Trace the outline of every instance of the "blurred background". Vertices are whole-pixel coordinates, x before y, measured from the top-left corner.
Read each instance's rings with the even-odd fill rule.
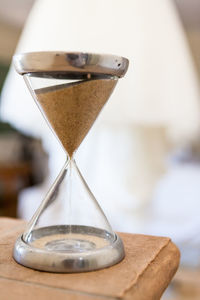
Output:
[[[200,0],[151,0],[100,1],[94,0],[77,1],[17,0],[0,0],[0,93],[0,216],[6,216],[22,218],[29,220],[48,190],[65,161],[65,155],[58,142],[51,132],[34,104],[22,78],[15,72],[11,62],[14,52],[49,50],[87,51],[118,54],[130,58],[130,67],[126,77],[120,81],[112,97],[90,132],[77,151],[76,159],[85,178],[106,214],[114,230],[141,233],[170,236],[179,247],[182,255],[180,268],[171,285],[163,296],[163,300],[200,299],[200,132]]]

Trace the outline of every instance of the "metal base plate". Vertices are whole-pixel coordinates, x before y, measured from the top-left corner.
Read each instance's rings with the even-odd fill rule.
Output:
[[[20,264],[33,269],[51,272],[58,272],[65,273],[90,271],[105,268],[113,265],[119,262],[123,259],[125,254],[123,244],[119,236],[116,233],[114,236],[107,232],[107,231],[88,226],[68,225],[64,225],[60,226],[55,226],[45,227],[32,231],[26,243],[20,235],[15,244],[13,254],[14,259]]]

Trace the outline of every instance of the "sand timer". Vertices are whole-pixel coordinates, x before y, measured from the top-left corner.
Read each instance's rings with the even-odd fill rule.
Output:
[[[77,167],[74,157],[75,152],[90,129],[102,108],[111,94],[119,78],[127,72],[128,62],[126,58],[110,55],[104,55],[85,53],[67,52],[34,52],[15,55],[14,62],[17,72],[22,75],[32,95],[49,126],[55,134],[66,153],[66,162],[46,196],[32,218],[22,236],[16,241],[13,254],[16,261],[25,266],[35,269],[54,272],[78,272],[95,270],[110,266],[119,262],[124,256],[123,244],[120,238],[112,229],[102,210]]]

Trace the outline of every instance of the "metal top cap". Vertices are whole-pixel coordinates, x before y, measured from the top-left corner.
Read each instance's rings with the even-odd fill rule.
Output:
[[[129,63],[128,59],[119,56],[103,54],[98,54],[78,52],[70,52],[49,51],[45,52],[33,52],[18,54],[14,55],[14,64],[16,69],[18,73],[22,75],[29,74],[33,76],[44,77],[69,78],[82,78],[90,76],[95,77],[116,76],[120,78],[124,76],[128,68]]]

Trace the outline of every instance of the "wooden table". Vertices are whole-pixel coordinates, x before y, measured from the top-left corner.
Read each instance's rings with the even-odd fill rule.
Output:
[[[61,274],[41,272],[26,268],[16,263],[12,257],[12,249],[17,236],[23,232],[25,225],[25,221],[6,218],[0,218],[0,300],[56,300],[64,300],[68,299],[73,300],[115,300],[113,299],[155,300],[159,299],[174,275],[179,265],[179,251],[169,238],[122,233],[120,235],[124,242],[126,254],[125,259],[120,263],[112,267],[97,271],[84,273],[72,274]]]

